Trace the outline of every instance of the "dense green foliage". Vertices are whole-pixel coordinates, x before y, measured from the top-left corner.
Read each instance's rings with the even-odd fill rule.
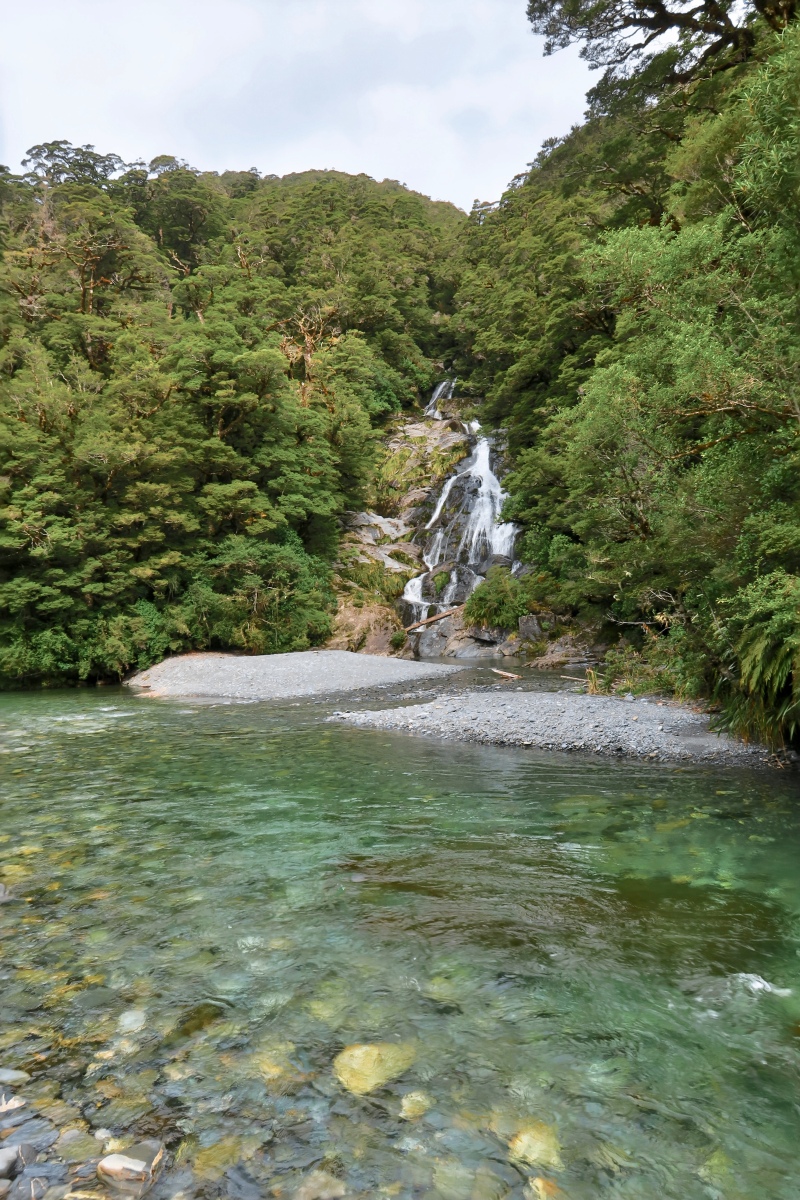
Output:
[[[508,513],[523,523],[522,555],[537,568],[534,598],[624,634],[626,671],[632,654],[683,693],[717,694],[735,728],[777,740],[796,735],[800,710],[800,126],[800,31],[794,25],[756,60],[679,90],[667,87],[651,106],[620,105],[547,149],[497,206],[473,212],[454,321],[463,340],[459,368],[477,393],[486,392],[494,419],[507,425],[515,458]]]
[[[203,176],[171,158],[127,168],[116,158],[53,142],[29,151],[28,177],[0,177],[3,263],[0,273],[0,674],[7,684],[114,677],[169,653],[192,648],[238,648],[253,652],[301,648],[326,637],[333,600],[329,565],[337,547],[339,513],[364,499],[382,416],[416,400],[433,379],[439,334],[434,315],[448,303],[448,242],[462,215],[390,183],[329,173],[261,179],[251,172]]]
[[[469,218],[394,184],[327,172],[261,180],[254,172],[201,175],[171,157],[126,167],[117,157],[53,142],[30,150],[25,177],[0,174],[0,483],[4,513],[0,545],[0,674],[6,683],[111,677],[170,652],[196,647],[278,650],[302,647],[327,635],[339,513],[365,499],[383,418],[415,403],[447,364],[483,407],[482,418],[504,428],[513,464],[506,515],[522,525],[519,553],[531,566],[523,584],[499,570],[469,600],[469,619],[509,624],[537,605],[593,625],[614,647],[597,675],[598,686],[657,686],[719,698],[730,726],[778,742],[799,737],[800,717],[800,36],[792,0],[735,5],[587,0],[531,0],[528,15],[554,48],[578,39],[592,63],[607,67],[583,125],[548,145],[496,205],[477,206]]]

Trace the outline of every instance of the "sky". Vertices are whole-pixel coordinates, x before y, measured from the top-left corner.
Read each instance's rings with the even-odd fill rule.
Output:
[[[414,189],[469,209],[474,200],[496,201],[509,181],[531,161],[545,138],[564,134],[581,116],[592,77],[573,48],[545,59],[525,17],[525,0],[26,0],[0,0],[4,34],[0,44],[0,161],[16,171],[29,145],[61,138],[133,161],[170,153],[201,170],[258,169],[261,174],[328,168],[398,180]]]

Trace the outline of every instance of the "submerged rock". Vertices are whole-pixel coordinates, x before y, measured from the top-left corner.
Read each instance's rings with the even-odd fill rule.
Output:
[[[0,1068],[0,1085],[8,1085],[12,1086],[24,1083],[30,1080],[30,1074],[24,1071],[4,1068]]]
[[[17,1171],[18,1157],[17,1147],[0,1147],[0,1179],[11,1179]]]
[[[97,1139],[83,1128],[70,1128],[63,1131],[54,1148],[55,1153],[67,1163],[79,1163],[99,1156],[100,1148]]]
[[[559,1142],[555,1129],[542,1122],[534,1121],[519,1128],[509,1142],[509,1152],[512,1159],[534,1166],[544,1166],[559,1170],[563,1168]]]
[[[559,1200],[559,1198],[566,1200],[565,1193],[552,1181],[540,1176],[531,1179],[525,1190],[526,1200]]]
[[[347,1047],[334,1059],[333,1070],[339,1080],[346,1089],[357,1095],[364,1095],[399,1077],[409,1068],[416,1058],[416,1049],[408,1043],[376,1043],[372,1044],[355,1044]]]
[[[68,1172],[67,1166],[62,1163],[43,1163],[25,1167],[21,1174],[16,1177],[8,1194],[11,1200],[41,1200],[50,1189],[66,1183]]]
[[[294,1200],[338,1200],[346,1195],[346,1188],[342,1181],[323,1170],[315,1170],[307,1177],[294,1194]]]
[[[424,1115],[433,1105],[433,1099],[423,1091],[413,1091],[404,1096],[402,1100],[399,1114],[402,1119],[409,1120],[414,1120]]]
[[[111,1154],[100,1160],[97,1167],[97,1173],[100,1180],[113,1190],[138,1198],[144,1195],[157,1179],[164,1164],[164,1146],[158,1141],[144,1141],[130,1147],[123,1153]]]

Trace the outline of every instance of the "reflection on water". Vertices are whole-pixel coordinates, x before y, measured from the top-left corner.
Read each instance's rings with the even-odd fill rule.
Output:
[[[0,878],[19,899],[0,908],[0,1066],[29,1069],[34,1092],[60,1128],[85,1122],[119,1137],[158,1136],[170,1146],[174,1163],[154,1195],[291,1196],[313,1170],[324,1170],[334,1193],[475,1200],[549,1197],[795,1199],[800,1187],[797,1098],[800,1019],[798,820],[795,781],[779,774],[617,765],[326,726],[308,707],[172,705],[101,692],[7,697],[2,700],[4,788],[0,834]],[[331,1065],[345,1045],[389,1042],[414,1061],[398,1078],[362,1097],[345,1090]]]

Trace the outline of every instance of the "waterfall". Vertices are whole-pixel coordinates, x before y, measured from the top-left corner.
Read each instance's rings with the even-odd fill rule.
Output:
[[[501,521],[500,515],[506,495],[491,465],[493,446],[491,439],[479,434],[480,424],[475,420],[470,427],[476,439],[472,454],[463,467],[445,481],[424,532],[430,535],[423,549],[423,558],[427,571],[410,579],[401,597],[408,607],[411,623],[424,619],[430,608],[441,611],[465,600],[482,580],[495,559],[511,561],[517,529],[513,523]],[[436,386],[425,412],[430,419],[441,420],[437,402],[452,397],[456,380],[448,380]],[[439,566],[449,571],[449,581],[439,595],[433,582]]]
[[[443,399],[448,400],[453,397],[457,381],[457,378],[444,380],[435,387],[430,401],[424,411],[424,416],[432,419],[441,420],[442,416],[438,409],[438,402]]]

